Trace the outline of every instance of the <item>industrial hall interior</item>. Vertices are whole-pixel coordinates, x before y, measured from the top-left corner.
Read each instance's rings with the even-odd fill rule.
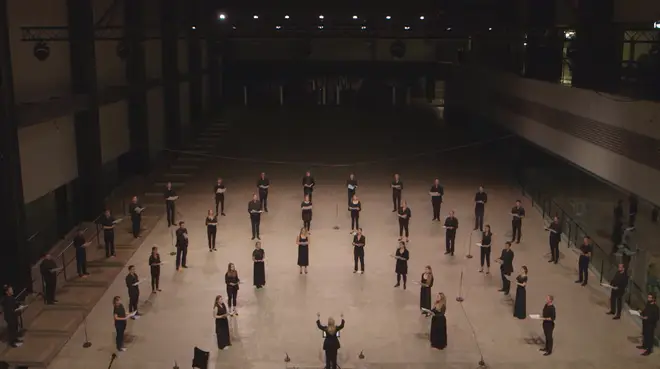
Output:
[[[660,0],[411,0],[407,1],[99,0],[0,0],[0,369],[183,369],[489,369],[659,369],[660,223]]]

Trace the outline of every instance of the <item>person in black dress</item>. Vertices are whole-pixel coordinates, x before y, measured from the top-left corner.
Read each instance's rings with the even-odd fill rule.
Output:
[[[491,251],[492,239],[492,234],[490,225],[486,225],[485,230],[482,234],[482,240],[480,244],[480,267],[479,272],[482,273],[484,272],[484,265],[486,265],[485,274],[489,274],[490,262]]]
[[[506,242],[503,250],[502,250],[500,258],[495,260],[500,263],[501,276],[502,280],[502,287],[499,291],[504,293],[504,295],[508,295],[510,291],[510,287],[511,283],[509,277],[513,271],[513,264],[514,254],[511,248],[511,242]]]
[[[642,339],[643,337],[642,345],[636,347],[639,349],[644,350],[642,354],[643,356],[647,356],[652,353],[654,345],[654,335],[657,324],[660,317],[660,311],[656,302],[656,297],[650,293],[647,296],[647,301],[644,310],[640,311],[640,316],[642,320]]]
[[[421,284],[420,293],[420,309],[423,315],[428,316],[428,312],[431,308],[431,289],[433,286],[434,279],[431,266],[426,265],[424,273],[421,275],[420,286]]]
[[[474,230],[478,230],[483,231],[484,220],[485,212],[485,205],[488,199],[487,194],[482,186],[480,186],[477,193],[476,192],[474,200],[475,202],[475,223]]]
[[[551,259],[547,262],[557,264],[559,260],[559,244],[561,240],[562,229],[561,228],[561,224],[558,216],[554,216],[553,221],[546,229],[549,233],[549,242],[551,254]]]
[[[456,218],[453,209],[449,214],[444,223],[443,228],[445,228],[446,240],[446,250],[445,255],[449,254],[453,257],[455,249],[455,242],[457,230],[459,226],[458,218]]]
[[[406,247],[406,242],[399,242],[399,246],[395,253],[392,257],[396,259],[395,272],[397,276],[397,282],[394,286],[395,288],[400,286],[401,280],[403,278],[403,289],[405,290],[407,286],[407,276],[408,268],[409,252]]]
[[[164,198],[166,206],[166,218],[167,216],[168,227],[171,227],[175,225],[175,214],[176,212],[175,207],[175,203],[178,198],[177,194],[172,187],[172,183],[168,182],[166,186],[166,190],[164,192]]]
[[[222,178],[218,178],[216,185],[214,187],[215,205],[216,205],[215,209],[215,213],[225,216],[224,209],[225,197],[226,187],[223,182]]]
[[[87,257],[86,250],[89,245],[91,245],[91,240],[90,242],[86,241],[84,234],[84,230],[79,230],[73,240],[73,245],[75,249],[76,255],[76,264],[77,270],[79,277],[84,278],[88,277],[90,275],[87,271]]]
[[[308,273],[307,268],[309,264],[309,244],[310,240],[309,238],[309,234],[305,228],[302,228],[299,234],[296,239],[296,243],[298,246],[298,259],[297,263],[300,269],[300,274]]]
[[[255,244],[255,248],[252,253],[253,267],[253,282],[255,287],[259,289],[263,287],[266,283],[265,270],[265,252],[262,248],[261,242],[257,241]]]
[[[218,220],[217,216],[213,212],[213,210],[209,210],[207,216],[205,220],[205,224],[207,228],[207,233],[209,252],[217,251],[216,246],[217,226]]]
[[[522,219],[526,216],[525,210],[522,206],[520,200],[516,200],[515,204],[511,211],[512,219],[512,238],[511,242],[520,243],[522,232]]]
[[[8,285],[4,285],[3,291],[4,293],[2,300],[3,315],[7,326],[6,330],[7,340],[8,344],[15,348],[22,346],[23,342],[22,338],[20,336],[20,332],[19,323],[22,310],[18,301],[17,301],[12,287]]]
[[[393,211],[391,212],[397,212],[401,206],[402,196],[403,184],[400,178],[399,174],[395,174],[393,180],[391,184],[392,191]]]
[[[266,177],[266,173],[262,172],[257,182],[258,193],[260,201],[262,206],[262,210],[267,213],[268,211],[268,195],[270,184],[270,180]]]
[[[583,243],[580,247],[580,253],[578,262],[578,266],[579,278],[574,282],[583,285],[581,286],[586,286],[588,282],[589,273],[588,271],[592,253],[593,251],[593,247],[591,239],[589,236],[584,236]]]
[[[406,201],[403,201],[400,208],[399,208],[397,213],[399,222],[399,241],[402,241],[405,233],[405,241],[409,243],[409,224],[411,216],[411,211],[408,206]]]
[[[352,199],[355,194],[358,187],[358,182],[353,173],[352,172],[346,182],[348,194],[348,200],[349,206]]]
[[[352,244],[354,247],[354,269],[353,273],[357,273],[362,274],[364,273],[364,248],[366,244],[366,238],[362,233],[362,229],[358,228],[356,233],[354,236]],[[358,271],[358,261],[360,265],[360,269]]]
[[[548,356],[552,354],[553,350],[554,341],[553,340],[553,334],[555,326],[556,310],[554,304],[554,297],[549,294],[546,298],[546,302],[543,308],[541,316],[542,320],[542,326],[545,338],[545,346],[539,350],[544,353],[543,356]]]
[[[231,316],[225,304],[221,295],[217,295],[215,299],[214,306],[215,329],[218,349],[225,350],[231,345],[229,330],[228,318]]]
[[[343,318],[343,314],[340,315],[342,319],[340,324],[336,325],[334,320],[332,317],[328,318],[328,322],[325,326],[320,323],[320,314],[317,312],[317,319],[316,323],[318,328],[323,331],[324,340],[323,349],[325,351],[326,361],[326,369],[337,369],[337,353],[341,346],[338,338],[339,336],[339,332],[344,328],[345,322]]]
[[[528,269],[526,266],[522,266],[520,274],[516,278],[516,286],[517,284],[514,306],[514,310],[513,314],[515,318],[521,319],[525,319],[527,315],[526,310],[526,288],[528,277]]]
[[[353,195],[351,200],[349,203],[349,207],[348,209],[350,213],[351,219],[351,229],[350,234],[355,234],[355,230],[359,228],[359,216],[362,209],[361,204],[357,196],[358,195]]]
[[[309,200],[309,196],[305,195],[303,202],[301,204],[303,227],[309,232],[311,227],[312,215],[312,203],[310,199]]]
[[[57,275],[58,269],[57,265],[50,254],[46,254],[40,264],[40,270],[43,282],[45,304],[50,305],[57,303],[55,296],[57,285]]]
[[[229,263],[225,277],[226,288],[228,296],[229,313],[233,315],[238,315],[236,310],[237,304],[237,296],[239,288],[240,280],[236,269],[234,263]]]
[[[124,346],[124,340],[125,332],[127,324],[127,320],[134,316],[131,314],[127,315],[124,307],[119,296],[115,296],[113,299],[113,313],[114,321],[116,332],[116,349],[119,351],[126,351],[126,348]]]
[[[303,193],[305,196],[309,196],[310,201],[312,201],[312,194],[314,190],[315,184],[315,180],[310,171],[307,171],[302,179]]]
[[[435,179],[433,184],[429,192],[431,198],[433,213],[433,221],[440,221],[441,206],[444,193],[444,190],[440,183],[439,179]]]
[[[441,350],[447,347],[447,332],[446,315],[445,317],[447,300],[445,294],[441,292],[437,294],[432,310],[431,308],[432,316],[430,334],[431,347]]]
[[[152,247],[152,251],[148,261],[150,268],[152,294],[154,294],[158,291],[159,292],[163,291],[159,287],[159,281],[162,262],[161,261],[160,255],[158,251],[158,247]]]
[[[610,309],[607,314],[614,315],[613,319],[619,321],[623,307],[623,299],[629,280],[624,264],[618,264],[618,269],[614,276],[610,282],[611,287],[612,285],[610,300]]]

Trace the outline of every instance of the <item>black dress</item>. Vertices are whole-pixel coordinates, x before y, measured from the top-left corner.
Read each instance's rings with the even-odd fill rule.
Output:
[[[307,267],[309,264],[309,255],[308,242],[308,238],[299,236],[298,241],[299,244],[298,249],[298,258],[297,265],[303,267]]]
[[[424,278],[426,273],[422,273],[421,280],[422,285],[420,291],[420,308],[423,308],[429,310],[431,309],[431,288],[433,285],[433,278],[431,277],[430,283],[429,287],[424,286],[429,282]]]
[[[430,332],[430,337],[431,347],[438,349],[442,349],[446,348],[447,344],[447,330],[446,319],[445,314],[446,308],[444,305],[440,310],[432,309],[432,311],[434,314],[432,318]]]
[[[303,222],[311,222],[312,220],[312,210],[307,210],[303,209],[302,212],[302,218]],[[312,202],[310,201],[303,201],[301,204],[301,208],[305,207],[312,206]]]
[[[254,249],[252,256],[255,261],[253,271],[253,280],[254,286],[259,288],[265,285],[266,281],[265,276],[265,263],[263,262],[265,255],[265,251],[262,249]]]
[[[518,285],[516,291],[514,306],[514,310],[513,314],[515,318],[521,319],[525,319],[527,315],[526,312],[526,287]],[[527,276],[520,275],[515,279],[519,283],[526,283],[528,279]]]
[[[395,272],[402,275],[407,275],[408,269],[409,250],[405,249],[402,253],[398,247],[395,254],[395,256],[404,258],[406,260],[396,259],[396,263]]]
[[[217,340],[218,349],[223,349],[228,346],[231,346],[229,330],[228,320],[225,316],[225,318],[215,318],[215,328]],[[215,306],[216,315],[222,315],[227,314],[227,309],[225,303]]]

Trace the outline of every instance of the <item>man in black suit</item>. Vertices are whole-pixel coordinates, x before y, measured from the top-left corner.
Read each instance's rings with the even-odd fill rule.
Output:
[[[505,247],[502,251],[500,258],[496,260],[501,264],[500,269],[501,269],[502,287],[499,291],[505,293],[503,294],[508,295],[510,291],[510,287],[511,283],[509,278],[513,272],[513,265],[514,253],[511,249],[511,242],[506,242]]]

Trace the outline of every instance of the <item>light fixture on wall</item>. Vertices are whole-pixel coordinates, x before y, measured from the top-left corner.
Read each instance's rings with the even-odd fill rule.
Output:
[[[49,57],[50,53],[50,48],[47,43],[43,41],[39,41],[34,45],[33,52],[34,56],[40,61],[44,61]]]

